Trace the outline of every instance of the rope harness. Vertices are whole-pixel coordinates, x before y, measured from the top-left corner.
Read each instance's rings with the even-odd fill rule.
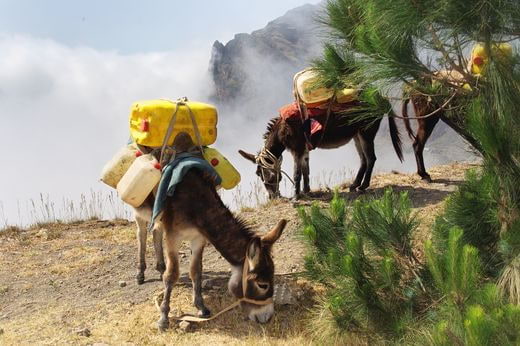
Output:
[[[278,158],[270,151],[264,146],[260,152],[255,159],[256,163],[261,167],[262,181],[263,179],[264,184],[270,185],[274,185],[279,186],[280,179],[279,178],[280,175],[283,174],[287,177],[294,187],[295,183],[291,178],[286,172],[281,169],[282,161],[282,156]],[[267,183],[264,170],[268,170],[273,172],[276,176],[276,183]]]
[[[165,100],[175,104],[175,109],[174,111],[161,147],[159,163],[163,164],[164,155],[175,126],[177,116],[180,106],[185,106],[188,110],[197,142],[196,144],[199,149],[201,154],[203,153],[202,142],[201,135],[196,122],[195,117],[191,109],[187,103],[188,99],[185,97],[183,97],[174,102],[170,100]],[[176,150],[172,147],[173,152],[172,157],[168,160],[171,161],[175,158],[176,154]]]
[[[238,306],[241,302],[245,302],[256,305],[261,306],[272,304],[274,301],[272,296],[268,298],[259,300],[246,297],[247,288],[248,280],[249,266],[249,262],[246,255],[244,261],[242,273],[242,297],[238,299],[233,303],[228,306],[216,314],[210,317],[205,318],[196,316],[191,314],[185,314],[178,316],[172,318],[178,321],[201,322],[209,321],[215,319],[219,316],[233,309]],[[157,309],[161,312],[160,307],[160,303],[163,299],[163,292],[155,297],[155,304]]]

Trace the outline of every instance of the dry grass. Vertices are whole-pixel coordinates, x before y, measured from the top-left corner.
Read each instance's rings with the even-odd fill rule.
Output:
[[[7,219],[4,210],[3,204],[0,200],[0,234],[2,229],[12,225],[16,226],[32,228],[46,228],[46,226],[58,223],[72,223],[85,220],[116,219],[130,219],[132,215],[131,209],[121,201],[114,189],[107,192],[103,192],[91,190],[89,193],[81,195],[76,199],[64,198],[60,201],[53,200],[49,194],[40,193],[38,199],[31,199],[25,203],[18,203],[18,221],[14,223]]]
[[[236,310],[229,313],[223,318],[217,321],[198,325],[192,333],[183,333],[174,327],[165,332],[159,332],[154,325],[159,315],[151,301],[136,305],[122,304],[118,306],[108,306],[101,304],[88,311],[82,309],[72,310],[67,306],[58,305],[48,306],[24,321],[16,320],[3,325],[5,332],[1,339],[3,345],[16,345],[20,343],[20,336],[24,336],[23,342],[27,344],[69,344],[87,345],[97,342],[107,343],[113,345],[129,344],[140,345],[162,345],[173,344],[204,345],[210,343],[214,345],[242,345],[246,344],[257,345],[267,344],[280,345],[305,345],[310,343],[303,334],[307,327],[294,318],[294,309],[280,310],[270,324],[264,327],[244,321],[240,311]],[[180,293],[178,290],[171,310],[191,309],[191,293],[185,287]],[[231,298],[224,298],[221,302],[210,298],[207,304],[217,310],[230,302]],[[75,335],[74,330],[87,327],[93,334],[89,337]]]

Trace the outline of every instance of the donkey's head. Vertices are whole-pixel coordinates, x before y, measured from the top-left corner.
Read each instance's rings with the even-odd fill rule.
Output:
[[[270,153],[265,152],[265,150],[262,151],[256,156],[252,154],[239,150],[239,154],[243,156],[246,159],[256,164],[256,175],[260,177],[269,195],[270,200],[280,197],[279,186],[282,177],[281,170],[282,157],[277,158]]]
[[[274,265],[271,254],[271,249],[273,245],[279,238],[288,221],[282,219],[275,227],[263,236],[255,236],[248,245],[244,261],[244,266],[240,269],[236,268],[229,282],[229,289],[235,296],[241,300],[241,306],[245,315],[251,320],[256,322],[265,323],[269,321],[274,313],[273,292],[274,294]]]

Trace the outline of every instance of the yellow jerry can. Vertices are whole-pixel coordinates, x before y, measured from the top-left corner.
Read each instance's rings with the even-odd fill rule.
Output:
[[[479,43],[474,46],[472,51],[471,58],[470,62],[469,62],[471,73],[477,75],[481,75],[484,70],[489,58],[486,52],[484,45]],[[492,45],[491,49],[493,54],[499,57],[504,58],[508,60],[512,58],[512,46],[508,43],[497,43]]]
[[[336,102],[339,103],[347,103],[352,102],[358,100],[358,95],[359,91],[360,90],[356,89],[345,88],[336,92]]]
[[[168,145],[172,145],[175,137],[178,133],[183,131],[189,134],[196,145],[197,139],[190,115],[190,109],[193,114],[200,134],[202,143],[200,145],[209,145],[215,143],[217,136],[217,129],[216,127],[218,118],[216,106],[203,103],[187,101],[182,102],[158,99],[158,100],[139,101],[134,103],[131,108],[130,121],[130,130],[131,136],[135,142],[143,146],[156,147],[162,146],[164,138],[166,134],[172,118],[175,111],[177,111],[177,116],[173,131],[169,140]]]
[[[222,180],[221,185],[224,189],[228,190],[232,189],[239,184],[241,178],[240,174],[228,160],[217,150],[213,148],[205,147],[203,150],[203,155],[204,159],[210,163],[214,168],[217,172]]]

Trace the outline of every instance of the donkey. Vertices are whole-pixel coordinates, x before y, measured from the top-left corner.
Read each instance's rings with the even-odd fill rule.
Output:
[[[303,190],[305,194],[310,192],[309,179],[310,170],[309,165],[309,144],[305,137],[300,118],[287,118],[278,117],[272,119],[268,124],[266,133],[264,135],[264,146],[258,155],[253,155],[242,150],[238,151],[243,157],[257,165],[256,174],[261,178],[271,200],[280,196],[279,185],[281,178],[281,169],[282,153],[288,148],[294,158],[294,170],[293,174],[295,199],[301,198],[301,180],[303,175]],[[313,118],[320,123],[326,123],[322,131],[310,136],[310,143],[313,148],[331,149],[341,147],[353,139],[360,159],[361,165],[353,182],[350,186],[350,191],[362,191],[369,187],[372,173],[376,158],[374,147],[374,140],[380,125],[381,119],[362,117],[350,121],[346,116],[339,113],[332,113],[328,119],[326,115],[320,115]],[[399,130],[392,116],[388,116],[390,135],[394,149],[399,159],[403,160]]]
[[[444,108],[448,104],[457,102],[457,98],[451,98],[446,101],[444,105],[439,105],[426,95],[414,93],[404,98],[402,105],[402,113],[405,127],[410,138],[413,142],[413,147],[417,165],[417,173],[424,181],[433,182],[425,168],[423,154],[424,148],[427,141],[440,119],[466,140],[476,151],[481,151],[481,145],[471,136],[464,129],[459,123],[464,122],[464,118],[455,119],[458,115],[452,113],[452,116],[448,117]],[[412,129],[408,115],[408,104],[412,103],[417,123],[417,130],[415,134]]]
[[[209,309],[205,306],[202,294],[202,257],[204,248],[209,241],[231,265],[232,274],[228,284],[228,289],[239,300],[243,311],[250,320],[262,323],[268,322],[274,314],[273,294],[274,290],[274,264],[271,254],[272,246],[279,238],[286,225],[286,220],[281,220],[277,226],[262,236],[255,234],[243,220],[236,218],[220,199],[211,177],[197,170],[191,170],[185,176],[182,182],[177,185],[174,196],[167,198],[164,210],[158,217],[153,229],[163,231],[163,244],[166,257],[166,267],[163,275],[164,293],[160,309],[159,329],[163,330],[169,327],[170,298],[173,286],[179,277],[179,247],[184,239],[191,242],[190,276],[193,287],[193,302],[198,311],[198,316],[205,317],[210,315]],[[139,220],[144,220],[151,212],[149,205],[135,209]],[[139,268],[138,281],[144,262],[143,258]],[[141,225],[138,230],[146,232],[146,228]],[[162,254],[162,250],[157,245],[155,250]]]
[[[413,143],[413,147],[417,165],[417,173],[423,181],[432,182],[432,180],[425,168],[423,154],[424,148],[427,141],[436,125],[441,118],[441,111],[436,114],[434,114],[424,117],[429,113],[433,112],[437,109],[428,99],[427,97],[419,95],[415,95],[404,100],[402,106],[402,112],[404,124],[408,134]],[[408,104],[411,100],[416,117],[418,128],[415,135],[410,124],[410,119],[408,119]]]

